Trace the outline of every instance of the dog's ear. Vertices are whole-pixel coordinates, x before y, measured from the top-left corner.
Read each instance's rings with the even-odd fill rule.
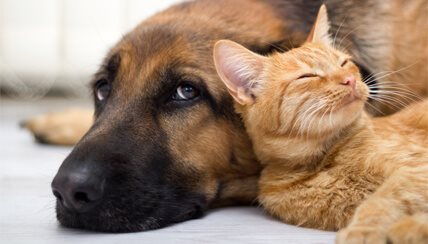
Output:
[[[328,18],[327,9],[325,5],[323,4],[320,8],[315,22],[309,35],[306,41],[307,42],[315,42],[322,43],[326,45],[333,45],[331,37],[329,33],[330,26]]]
[[[255,53],[234,42],[225,40],[221,40],[216,43],[214,47],[214,61],[217,72],[228,89],[229,92],[237,102],[243,105],[250,105],[254,103],[256,96],[256,89],[258,86],[260,76],[263,69],[264,61],[265,57]]]

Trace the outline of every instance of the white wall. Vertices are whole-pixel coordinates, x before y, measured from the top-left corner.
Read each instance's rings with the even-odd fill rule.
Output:
[[[0,0],[0,75],[1,87],[23,96],[41,96],[53,87],[70,90],[75,93],[80,93],[84,90],[90,76],[97,68],[108,49],[127,31],[147,17],[180,0]]]

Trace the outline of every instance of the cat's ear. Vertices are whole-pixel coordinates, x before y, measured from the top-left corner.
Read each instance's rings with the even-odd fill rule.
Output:
[[[234,42],[225,40],[221,40],[216,43],[214,47],[214,61],[217,72],[224,83],[235,100],[242,105],[254,103],[256,97],[255,90],[258,84],[258,79],[263,69],[264,61],[265,57],[257,54]]]
[[[306,41],[309,42],[314,42],[323,43],[327,45],[332,45],[332,41],[331,37],[329,33],[330,25],[328,18],[327,9],[324,3],[320,8],[314,25],[313,26],[311,31]]]

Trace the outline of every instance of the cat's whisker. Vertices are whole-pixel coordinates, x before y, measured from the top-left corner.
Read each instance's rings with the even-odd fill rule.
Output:
[[[402,85],[398,85],[391,82],[386,82],[384,83],[380,83],[377,85],[370,85],[369,87],[373,88],[386,89],[399,89],[403,90],[408,91],[415,94],[416,95],[413,91],[406,86]]]
[[[382,103],[382,102],[390,105],[394,107],[399,110],[408,105],[399,100],[393,97],[386,95],[378,96],[374,95],[369,97],[374,100]],[[401,106],[398,106],[399,105]]]
[[[266,41],[267,44],[281,51],[281,52],[285,52],[290,50],[292,48],[288,48],[288,50],[286,50],[280,46],[273,43],[267,42]]]
[[[346,50],[350,50],[350,48],[353,43],[351,42],[350,41],[347,45],[342,48],[338,48],[340,47],[336,48],[343,51],[343,49]]]
[[[386,100],[375,100],[383,104],[385,104],[389,105],[395,109],[397,110],[401,110],[403,108],[399,106],[398,106],[393,102]]]
[[[363,79],[362,78],[362,82],[366,84],[366,85],[370,85],[374,80],[377,80],[374,78],[375,74],[376,73],[370,73],[368,76]]]
[[[385,115],[385,114],[377,108],[375,108],[377,107],[373,105],[368,102],[366,103],[365,104],[369,106],[373,109],[377,111],[375,112],[377,112],[383,115],[384,117]]]
[[[301,118],[297,116],[297,118],[295,118],[295,120],[291,128],[289,128],[289,132],[287,137],[291,137],[292,134],[294,130],[294,128],[298,120],[299,121],[300,119]]]
[[[370,91],[373,93],[386,91],[389,92],[396,92],[397,94],[404,93],[419,100],[420,100],[424,99],[419,95],[410,89],[406,87],[393,85],[394,84],[388,85],[390,84],[383,84],[380,86],[369,86]]]
[[[406,84],[396,83],[396,81],[390,80],[382,80],[377,82],[382,83],[389,83],[387,84],[394,83],[396,85],[397,85],[404,87],[408,87],[406,86],[408,84],[420,85],[420,82],[406,82]]]
[[[314,130],[312,128],[312,124],[316,119],[317,117],[315,116],[317,112],[318,112],[324,107],[322,106],[321,105],[318,109],[310,114],[310,121],[307,127],[306,132],[306,140],[307,140],[309,136],[309,132]]]
[[[393,101],[399,104],[406,105],[408,105],[396,97],[392,96],[392,94],[382,93],[378,93],[376,94],[372,94],[368,97],[375,99],[390,99],[388,100]]]
[[[332,106],[329,108],[325,109],[325,110],[321,117],[318,119],[318,133],[322,132],[319,128],[323,128],[324,125],[320,123],[323,123],[324,121],[324,116],[325,118],[327,114],[329,117],[329,128],[332,129],[333,129],[333,124],[331,118],[331,114],[335,107],[336,106]]]
[[[292,42],[290,38],[288,38],[288,41],[291,47],[291,49],[294,49],[295,48],[293,43]]]
[[[297,134],[296,136],[299,138],[300,137],[300,133],[301,131],[300,127],[303,122],[302,119],[305,117],[301,116],[298,116],[292,127],[290,131],[289,136],[291,136],[291,135],[294,131],[295,126],[296,128],[297,129],[297,128],[298,127]],[[297,124],[298,126],[297,127],[296,126]]]
[[[362,26],[363,25],[359,25],[347,33],[344,37],[342,37],[341,41],[340,41],[338,46],[341,47],[342,42],[351,34]]]
[[[341,28],[348,16],[345,16],[342,21],[340,25],[339,24],[339,28],[336,30],[335,36],[334,34],[333,44],[333,48],[336,49],[336,41],[338,34],[339,33]]]
[[[386,82],[374,84],[369,85],[368,87],[375,88],[380,88],[378,89],[387,88],[398,88],[406,90],[411,92],[414,93],[410,88],[404,85],[393,84],[395,83],[392,81],[390,82]]]
[[[381,79],[391,75],[394,74],[398,73],[410,68],[419,62],[420,61],[417,61],[404,67],[394,71],[390,71],[390,72],[379,77],[375,77],[379,80],[381,80]]]
[[[381,75],[392,72],[393,71],[384,71],[380,72],[374,73],[376,72],[374,72],[369,75],[369,76],[362,80],[362,82],[363,82],[368,85],[375,81],[376,81],[378,75]]]
[[[295,122],[294,121],[293,125],[289,131],[289,138],[291,135],[292,132],[293,134],[294,128],[300,121],[302,117],[303,118],[304,118],[307,112],[312,110],[312,109],[317,107],[319,102],[319,101],[311,105],[308,109],[304,111],[302,115],[296,117]]]
[[[319,117],[315,116],[313,116],[311,123],[309,125],[308,130],[312,130],[311,131],[313,130],[318,131],[320,127],[314,128],[312,128],[314,121],[315,123],[317,119],[319,122]],[[325,109],[325,106],[320,107],[317,112],[318,112],[323,109]]]
[[[414,92],[405,85],[398,83],[397,83],[393,81],[381,81],[377,83],[382,86],[379,87],[383,87],[392,86],[399,87],[403,89],[405,89],[411,92]]]
[[[310,117],[312,113],[317,111],[322,107],[323,101],[321,98],[320,100],[315,103],[308,108],[310,109],[305,110],[301,116],[298,116],[303,120],[304,118],[304,121],[301,121],[300,120],[298,132],[299,131],[298,135],[300,138],[300,134],[301,132],[303,136],[305,126],[308,120],[307,118],[309,118],[309,121],[311,117]]]
[[[413,66],[419,62],[420,61],[417,61],[413,63],[398,70],[394,71],[384,71],[376,73],[373,73],[364,79],[362,81],[368,85],[372,85],[371,84],[376,81],[376,84],[380,84],[384,82],[384,81],[380,80],[382,79],[389,76],[393,74],[396,74],[405,70]],[[399,84],[398,82],[397,84]]]
[[[394,73],[396,73],[396,71],[387,71],[383,71],[381,72],[373,73],[368,77],[364,79],[363,80],[364,83],[369,84],[370,84],[376,81],[376,83],[379,83],[383,81],[379,79],[381,79],[390,75]],[[399,71],[397,71],[397,72],[401,72]]]
[[[329,112],[329,123],[332,129],[333,127],[332,115],[334,110],[332,110],[336,107],[334,106],[332,106]]]
[[[320,133],[319,128],[322,128],[322,126],[320,126],[321,121],[322,122],[325,115],[329,114],[329,123],[331,128],[333,128],[333,124],[331,118],[331,114],[334,110],[335,106],[331,106],[331,107],[326,109],[320,118],[318,118],[318,133],[319,131]],[[335,94],[331,94],[327,96],[326,96],[319,100],[323,100],[327,102],[329,99],[330,98],[335,96]],[[322,107],[325,108],[325,104],[326,106],[325,102]],[[308,128],[308,130],[312,130],[310,129],[312,128]],[[310,124],[309,124],[309,127],[312,125]]]
[[[404,99],[409,100],[413,102],[416,102],[424,99],[410,90],[405,88],[394,86],[381,86],[380,89],[375,90],[371,89],[370,88],[370,93],[375,95],[380,94],[378,95],[387,94],[392,95],[396,95],[396,97],[400,97]]]
[[[407,100],[409,100],[413,102],[416,102],[422,100],[422,98],[412,92],[410,92],[406,90],[394,88],[395,89],[387,90],[389,89],[384,89],[372,92],[374,93],[372,94],[377,94],[381,95],[384,94],[395,95]]]
[[[309,117],[310,121],[307,127],[306,126],[306,122],[304,126],[308,129],[305,130],[307,131],[306,136],[307,138],[309,135],[309,131],[312,131],[312,123],[318,118],[315,116],[313,116],[317,113],[322,109],[325,108],[326,103],[323,101],[327,101],[326,97],[327,98],[331,96],[332,95],[325,97],[319,100],[323,102],[322,103],[317,109],[309,114]],[[318,119],[319,121],[319,118]]]
[[[298,121],[299,123],[298,136],[299,138],[301,133],[303,137],[304,132],[303,128],[304,129],[306,125],[308,120],[305,118],[309,118],[309,121],[311,118],[311,114],[317,111],[322,108],[324,103],[324,99],[320,99],[309,107],[307,110],[304,110],[302,115],[300,115],[298,120],[296,120],[295,125]],[[306,120],[302,121],[300,121],[304,119]],[[294,125],[293,126],[294,128]]]
[[[330,110],[326,109],[325,110],[318,122],[318,126],[319,128],[323,125],[321,124],[323,121],[324,117],[329,111]],[[332,127],[332,125],[330,124],[331,129]]]
[[[337,106],[338,105],[334,106],[333,106],[330,111],[330,122],[332,129],[334,125],[333,121],[332,116]]]

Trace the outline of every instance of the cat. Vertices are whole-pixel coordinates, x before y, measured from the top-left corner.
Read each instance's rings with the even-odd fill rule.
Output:
[[[276,53],[267,57],[259,55],[232,41],[222,40],[216,43],[214,49],[214,62],[218,73],[235,101],[235,108],[241,115],[257,156],[263,165],[260,181],[259,203],[272,215],[287,223],[325,230],[340,230],[336,239],[337,243],[393,243],[428,243],[428,100],[418,102],[391,116],[372,118],[363,110],[369,95],[369,88],[362,80],[359,70],[348,54],[335,48],[333,39],[329,33],[329,24],[326,6],[320,8],[316,21],[306,42],[300,47],[281,53]]]

